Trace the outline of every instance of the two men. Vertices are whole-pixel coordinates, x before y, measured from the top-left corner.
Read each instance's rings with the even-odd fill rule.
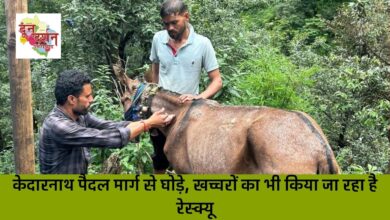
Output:
[[[47,117],[44,122],[40,135],[39,142],[40,165],[41,173],[73,173],[82,174],[87,173],[89,154],[88,147],[120,147],[126,145],[129,140],[152,127],[160,127],[170,123],[174,115],[168,115],[161,110],[155,113],[148,120],[131,123],[127,121],[119,122],[105,121],[97,118],[88,113],[88,109],[93,99],[91,81],[89,77],[79,71],[64,71],[57,80],[55,91],[57,105]],[[189,22],[189,13],[186,5],[180,0],[167,0],[162,4],[160,13],[165,29],[155,34],[153,40],[151,54],[153,81],[166,89],[183,94],[179,98],[181,102],[212,97],[222,88],[222,82],[216,57],[215,52],[209,39],[196,33]],[[165,142],[165,137],[160,133],[156,136],[151,136],[155,151],[153,162],[155,173],[163,173],[170,164],[164,154],[163,149]],[[210,83],[204,92],[199,93],[199,84],[202,67],[207,71]]]
[[[199,99],[206,99],[211,97],[217,93],[222,87],[222,81],[214,49],[209,39],[196,33],[189,21],[190,18],[187,6],[180,0],[167,0],[161,5],[160,14],[165,30],[157,32],[154,36],[152,44],[150,59],[152,63],[152,78],[154,83],[157,83],[165,89],[182,94],[179,98],[181,102]],[[155,154],[153,158],[153,162],[155,173],[164,173],[169,164],[167,159],[164,154],[163,149],[165,142],[165,137],[159,131],[158,135],[150,135],[154,146]],[[202,67],[206,70],[210,82],[205,91],[199,93],[199,85]]]

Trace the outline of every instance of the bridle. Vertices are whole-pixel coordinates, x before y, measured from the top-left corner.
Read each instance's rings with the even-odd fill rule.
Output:
[[[136,92],[132,99],[132,102],[130,108],[126,111],[125,116],[125,120],[130,121],[138,121],[142,119],[146,119],[152,115],[151,108],[152,101],[155,95],[159,90],[160,88],[157,84],[149,83],[141,83],[137,88]]]

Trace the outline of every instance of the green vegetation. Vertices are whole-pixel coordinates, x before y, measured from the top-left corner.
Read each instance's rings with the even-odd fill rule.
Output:
[[[385,172],[390,156],[387,134],[390,105],[389,99],[390,43],[390,2],[386,0],[293,0],[289,1],[245,0],[187,0],[191,14],[191,22],[197,32],[210,38],[215,48],[224,82],[224,89],[214,97],[222,103],[240,105],[263,105],[286,109],[293,109],[307,112],[318,121],[331,143],[343,172],[350,173]],[[100,117],[117,120],[122,119],[122,110],[111,70],[118,57],[128,61],[126,67],[132,76],[139,75],[147,63],[153,34],[161,29],[158,6],[161,1],[132,1],[114,0],[109,2],[100,0],[69,1],[61,0],[51,1],[29,1],[29,12],[39,12],[62,13],[63,19],[72,19],[76,25],[72,26],[63,23],[62,60],[40,60],[31,62],[34,109],[34,131],[38,132],[44,118],[54,105],[53,88],[57,73],[65,69],[76,68],[87,71],[94,77],[95,101],[92,107],[93,112]],[[8,70],[4,7],[3,1],[0,10],[0,173],[13,173],[13,159]],[[132,143],[122,149],[112,150],[93,149],[91,173],[102,172],[103,161],[113,153],[119,156],[123,172],[136,173],[150,173],[152,168],[150,155],[154,152],[147,136],[143,136],[137,144]],[[202,88],[207,84],[207,77],[203,77]]]
[[[261,47],[255,52],[253,57],[241,63],[241,67],[240,71],[244,74],[237,80],[237,87],[240,92],[238,94],[234,102],[236,104],[261,105],[286,109],[298,109],[304,111],[309,111],[310,105],[307,99],[307,89],[310,88],[313,83],[311,77],[315,72],[317,67],[300,69],[290,61],[287,57],[283,55],[274,48],[268,47]]]

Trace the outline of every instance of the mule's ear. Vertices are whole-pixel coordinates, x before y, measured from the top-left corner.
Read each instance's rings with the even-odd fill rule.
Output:
[[[126,87],[128,88],[130,93],[131,93],[136,90],[138,86],[140,83],[137,79],[133,80],[131,78],[127,78],[126,83]]]
[[[122,66],[121,60],[118,59],[117,63],[112,65],[114,73],[117,79],[121,85],[125,86],[127,82],[127,78],[128,78],[126,74],[125,70]]]

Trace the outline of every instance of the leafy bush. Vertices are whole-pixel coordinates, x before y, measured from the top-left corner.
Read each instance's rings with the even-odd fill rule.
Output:
[[[335,33],[340,44],[346,49],[350,55],[367,56],[372,56],[376,57],[384,63],[390,66],[390,26],[389,28],[390,17],[389,13],[390,7],[390,2],[387,0],[356,0],[341,8],[338,14],[330,24],[331,27]]]
[[[139,174],[146,173],[153,173],[153,168],[151,155],[153,154],[153,147],[150,140],[149,134],[142,134],[138,143],[133,143],[128,145],[124,148],[118,151],[118,153],[121,159],[121,164],[123,168],[123,172],[128,173],[135,173]]]
[[[0,25],[0,42],[0,100],[0,154],[3,149],[8,148],[12,146],[12,126],[10,106],[11,106],[10,101],[10,89],[8,71],[8,61],[6,40],[7,36],[7,30],[5,26],[5,13],[3,5],[0,8]]]
[[[369,163],[366,168],[359,165],[357,165],[353,164],[348,167],[348,170],[345,171],[345,173],[352,174],[372,174],[370,173],[377,174],[381,174],[382,172],[378,170],[378,167],[370,165]]]
[[[31,73],[32,71],[32,76],[31,81],[32,79],[33,97],[33,109],[34,125],[34,129],[36,132],[42,124],[45,118],[51,110],[52,110],[56,103],[54,93],[55,84],[57,76],[57,72],[55,72],[51,66],[52,61],[48,60],[43,60],[37,61],[32,62]]]
[[[377,59],[353,57],[347,58],[340,56],[332,55],[326,62],[325,66],[320,73],[315,76],[316,86],[312,91],[313,96],[313,100],[318,106],[317,111],[313,113],[318,118],[329,138],[333,146],[340,150],[350,152],[347,154],[344,153],[343,159],[339,161],[343,169],[347,169],[348,166],[354,164],[365,167],[369,164],[376,166],[379,170],[384,171],[389,156],[388,141],[386,135],[386,129],[388,125],[387,113],[390,109],[390,103],[386,98],[384,91],[389,91],[390,85],[386,79],[389,71],[388,67],[381,65]]]
[[[248,61],[244,61],[241,65],[241,72],[245,73],[238,81],[239,94],[238,94],[235,102],[238,103],[252,105],[262,105],[286,109],[293,109],[306,111],[310,107],[307,99],[307,90],[312,84],[310,78],[316,70],[316,68],[304,69],[300,69],[293,64],[283,55],[273,48],[267,47],[262,47],[258,49],[257,54]]]
[[[388,97],[389,85],[389,22],[389,2],[384,0],[369,1],[365,0],[359,0],[343,5],[344,1],[316,1],[294,0],[289,2],[275,2],[265,7],[255,7],[244,14],[243,18],[248,29],[253,30],[264,28],[270,36],[273,47],[279,48],[287,57],[277,59],[293,63],[300,69],[313,70],[311,79],[314,84],[302,84],[304,92],[300,92],[311,105],[316,108],[305,108],[319,123],[328,137],[337,155],[337,159],[345,172],[355,172],[353,167],[361,167],[364,171],[369,165],[379,172],[383,172],[388,164],[389,152],[386,128],[388,124],[389,101]],[[249,102],[256,100],[260,103],[264,103],[262,95],[268,91],[251,92],[255,84],[259,86],[258,82],[263,82],[263,78],[252,74],[246,76],[246,81],[238,80],[240,86],[239,91],[249,93],[241,100]],[[252,68],[260,75],[261,65]],[[252,59],[242,65],[254,64]],[[267,57],[268,50],[261,55]],[[270,99],[271,105],[277,98]],[[273,76],[263,76],[269,78]]]
[[[9,97],[10,89],[9,85],[8,80],[5,83],[1,82],[0,85],[0,152],[4,149],[8,147],[12,146],[12,126],[10,102],[10,95]]]
[[[13,148],[12,147],[11,149],[7,149],[0,151],[0,174],[8,174],[15,173],[14,153]]]
[[[241,19],[241,13],[251,7],[253,7],[264,1],[242,0],[223,0],[219,1],[209,0],[203,0],[201,1],[193,0],[187,1],[191,17],[191,22],[196,32],[205,36],[210,39],[216,52],[220,71],[222,76],[224,85],[221,91],[216,94],[215,98],[220,101],[225,102],[229,102],[233,93],[238,93],[233,87],[235,83],[234,77],[239,74],[239,64],[244,60],[252,56],[254,42],[261,43],[260,34],[254,34],[246,31],[244,23]],[[201,91],[208,85],[208,78],[205,73],[201,79]]]
[[[109,120],[119,120],[123,118],[123,111],[121,108],[119,92],[118,94],[115,89],[110,88],[113,84],[114,79],[111,77],[111,73],[106,65],[99,65],[94,73],[94,78],[92,79],[93,89],[93,94],[94,100],[91,106],[91,111],[96,115],[102,118]]]

